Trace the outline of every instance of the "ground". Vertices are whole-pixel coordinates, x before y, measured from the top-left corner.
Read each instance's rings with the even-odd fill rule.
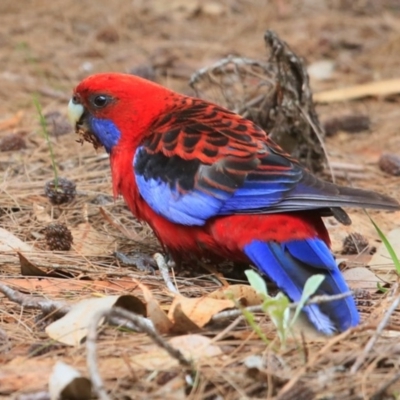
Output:
[[[158,271],[153,274],[122,265],[113,255],[113,251],[140,252],[150,256],[161,249],[148,228],[134,220],[121,199],[112,200],[108,157],[88,144],[80,145],[66,119],[66,106],[74,86],[88,74],[104,71],[137,72],[183,93],[191,93],[188,82],[193,72],[231,54],[265,60],[266,52],[263,36],[266,29],[273,29],[308,65],[328,74],[324,79],[311,75],[311,87],[314,93],[399,78],[400,52],[400,6],[398,1],[340,0],[301,1],[279,0],[264,2],[256,0],[110,0],[106,2],[29,0],[24,2],[4,0],[0,3],[0,165],[1,283],[30,296],[44,296],[47,300],[69,302],[106,295],[137,294],[148,308],[150,301],[140,283],[151,289],[153,299],[162,310],[170,310],[172,297]],[[348,272],[358,266],[380,277],[387,290],[383,293],[360,272],[350,280],[350,286],[358,291],[358,303],[363,319],[362,326],[329,339],[311,335],[281,345],[270,322],[261,318],[261,325],[270,341],[268,345],[243,323],[201,328],[202,338],[213,338],[210,348],[219,349],[214,357],[198,357],[194,385],[187,384],[183,367],[162,358],[148,335],[109,327],[103,330],[98,340],[98,364],[107,389],[113,398],[145,398],[237,399],[241,398],[310,399],[396,399],[400,394],[398,352],[399,319],[390,307],[399,299],[393,262],[378,263],[367,253],[350,257],[340,254],[343,240],[349,232],[359,232],[369,240],[370,246],[380,247],[379,238],[367,216],[362,211],[349,211],[354,225],[346,228],[327,219],[336,257],[346,260]],[[378,161],[385,152],[400,155],[400,101],[393,84],[392,90],[347,100],[316,104],[321,121],[347,116],[367,117],[369,128],[356,133],[340,131],[326,138],[325,147],[338,180],[349,185],[373,189],[400,199],[399,177],[380,170]],[[48,323],[37,311],[0,296],[0,398],[15,398],[47,390],[49,376],[57,360],[62,360],[88,376],[85,345],[68,346],[52,341],[45,330]],[[217,281],[208,274],[216,266],[207,266],[208,270],[197,267],[191,272],[177,271],[174,282],[186,298],[199,298],[218,289],[226,281],[220,274]],[[66,204],[53,206],[45,195],[45,184],[55,178],[52,158],[40,124],[38,107],[46,119],[58,174],[76,183],[77,196]],[[44,230],[52,222],[61,222],[69,228],[74,238],[70,251],[50,251]],[[370,211],[371,215],[383,232],[388,233],[400,227],[400,213]],[[38,280],[35,266],[48,273],[61,269],[69,280],[49,275]],[[185,351],[187,337],[174,345]],[[328,71],[318,63],[327,59]],[[167,337],[181,338],[175,333]]]

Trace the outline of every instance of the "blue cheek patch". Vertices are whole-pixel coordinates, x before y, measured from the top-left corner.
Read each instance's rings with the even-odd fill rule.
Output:
[[[118,142],[121,136],[121,134],[119,130],[116,126],[113,121],[109,120],[92,117],[90,120],[90,126],[93,132],[96,136],[100,142],[105,148],[108,153],[110,153],[112,149]]]

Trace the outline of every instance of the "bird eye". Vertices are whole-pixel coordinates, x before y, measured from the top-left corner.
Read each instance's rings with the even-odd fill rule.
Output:
[[[97,96],[93,98],[92,102],[95,107],[98,108],[102,108],[106,106],[109,102],[110,98],[108,96],[102,95],[97,95]]]

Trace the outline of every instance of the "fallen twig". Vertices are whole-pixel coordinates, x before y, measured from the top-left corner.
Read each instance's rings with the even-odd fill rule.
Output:
[[[327,103],[352,100],[369,96],[386,96],[400,93],[400,78],[391,79],[373,82],[347,87],[316,93],[314,95],[314,101],[318,103]]]
[[[177,349],[172,346],[160,336],[160,335],[148,321],[143,317],[132,313],[122,308],[116,307],[116,308],[101,310],[94,316],[88,327],[88,333],[86,342],[87,356],[87,364],[93,388],[100,400],[108,400],[110,399],[104,387],[103,382],[98,369],[96,349],[97,331],[98,326],[102,318],[112,319],[115,318],[122,318],[128,320],[136,326],[138,331],[145,333],[160,347],[166,351],[170,356],[178,361],[180,365],[186,369],[192,369],[193,367],[192,362],[184,357],[184,355]]]
[[[15,290],[0,282],[0,292],[4,294],[9,300],[14,302],[20,305],[24,308],[31,309],[39,309],[46,315],[50,314],[60,316],[64,315],[70,310],[70,306],[62,302],[50,300],[46,299],[42,297],[34,296],[27,295]]]
[[[350,296],[354,293],[351,291],[336,295],[330,295],[332,296],[326,295],[316,296],[309,300],[305,305],[318,304],[342,299]],[[225,319],[235,318],[242,315],[242,310],[235,309],[221,312],[213,316],[210,322],[218,322]],[[245,308],[245,310],[255,313],[259,312],[263,312],[263,305],[256,305],[258,306],[253,306]],[[297,303],[291,303],[289,306],[290,309],[296,309],[300,303],[296,302]]]
[[[169,290],[173,293],[179,294],[178,293],[180,292],[178,290],[172,282],[170,278],[168,266],[163,256],[159,253],[155,253],[153,257],[156,262],[159,269],[166,285]]]

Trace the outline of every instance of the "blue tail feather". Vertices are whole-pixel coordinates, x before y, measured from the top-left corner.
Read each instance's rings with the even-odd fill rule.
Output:
[[[345,292],[349,289],[328,247],[321,239],[315,238],[304,240],[295,240],[282,243],[270,242],[265,242],[258,240],[253,241],[244,247],[244,251],[251,261],[295,302],[300,300],[303,288],[308,278],[315,274],[322,274],[326,277],[316,293],[320,295],[325,294],[333,295]],[[359,323],[359,316],[353,297],[348,297],[344,299],[325,303],[306,306],[304,310],[310,320],[318,330],[326,334],[332,334],[336,331],[343,331]]]

